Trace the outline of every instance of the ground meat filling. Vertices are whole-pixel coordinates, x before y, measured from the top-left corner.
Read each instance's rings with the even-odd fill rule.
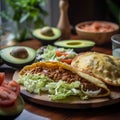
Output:
[[[72,71],[65,69],[61,67],[52,67],[54,68],[45,66],[43,67],[36,67],[30,70],[29,73],[33,74],[37,74],[37,73],[46,75],[47,76],[56,82],[60,80],[66,81],[66,82],[70,83],[78,80],[79,81],[80,81],[83,86],[83,90],[90,90],[95,91],[100,89],[100,88],[86,80],[82,78],[78,75],[77,74],[72,72]],[[105,91],[103,90],[100,92],[104,93]]]

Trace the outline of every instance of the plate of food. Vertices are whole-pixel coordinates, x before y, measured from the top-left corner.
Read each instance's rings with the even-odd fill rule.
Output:
[[[21,94],[27,99],[35,103],[48,106],[62,108],[78,109],[87,108],[91,108],[100,107],[120,102],[120,83],[118,82],[108,82],[110,81],[114,81],[114,79],[119,82],[120,76],[119,77],[120,69],[120,60],[115,58],[114,57],[109,55],[92,52],[86,52],[86,55],[85,53],[77,55],[72,61],[71,65],[57,61],[43,61],[37,62],[31,65],[26,66],[19,71],[16,71],[13,77],[14,80],[15,78],[20,85],[21,87]],[[108,69],[110,73],[104,72],[99,71],[100,68],[104,71],[108,71]],[[103,80],[103,76],[108,79]],[[114,73],[113,69],[117,70]],[[111,77],[110,75],[111,74],[115,77]],[[78,66],[84,66],[83,68]],[[102,68],[99,66],[105,66]],[[107,61],[105,65],[105,63],[106,59]],[[114,63],[114,65],[112,64],[110,63]],[[89,69],[86,68],[88,67]]]
[[[4,72],[0,72],[0,118],[8,120],[12,120],[18,116],[20,115],[24,108],[24,101],[22,97],[20,95],[20,86],[17,82],[12,80],[11,81],[7,81],[3,78],[5,78],[5,74]]]

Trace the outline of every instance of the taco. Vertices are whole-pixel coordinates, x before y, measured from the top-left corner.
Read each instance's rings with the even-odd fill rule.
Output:
[[[105,82],[103,82],[98,79],[94,80],[96,81],[86,79],[82,77],[77,73],[75,71],[71,66],[64,63],[58,62],[38,62],[36,63],[35,63],[31,65],[25,66],[19,73],[20,76],[27,76],[29,74],[33,75],[35,74],[39,74],[39,75],[43,74],[48,77],[53,81],[57,83],[58,82],[61,80],[67,82],[65,83],[71,84],[72,82],[79,81],[81,85],[76,89],[80,89],[82,92],[90,97],[101,97],[108,96],[110,93],[110,91],[104,83]]]
[[[82,53],[75,57],[72,62],[71,65],[78,74],[82,77],[88,80],[89,81],[93,81],[95,83],[98,81],[102,81],[109,86],[109,85],[116,86],[120,86],[120,59],[118,58],[113,57],[113,56],[101,53],[95,52],[84,52],[86,53]]]

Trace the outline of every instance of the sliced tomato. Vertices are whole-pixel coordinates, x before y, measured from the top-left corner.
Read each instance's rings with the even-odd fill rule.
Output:
[[[64,62],[68,64],[71,64],[72,60],[73,59],[62,59],[59,61]]]
[[[0,72],[0,86],[2,84],[5,78],[5,73],[4,72]]]
[[[7,88],[11,90],[16,93],[17,96],[19,96],[20,92],[20,86],[16,81],[12,80],[8,82],[4,81],[6,82],[3,82],[2,86]]]
[[[13,81],[10,81],[8,85],[10,88],[12,90],[16,93],[17,97],[20,93],[20,86],[16,81],[12,80]]]
[[[56,56],[58,56],[59,57],[63,55],[64,56],[69,55],[67,53],[59,51],[56,51]]]
[[[6,106],[6,107],[11,105],[14,104],[15,100],[16,102],[17,96],[18,95],[14,94],[16,93],[11,90],[5,87],[1,86],[0,87],[0,106]]]

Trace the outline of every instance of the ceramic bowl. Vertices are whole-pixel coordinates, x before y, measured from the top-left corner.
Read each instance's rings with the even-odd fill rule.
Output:
[[[96,44],[97,45],[101,45],[107,43],[111,41],[111,36],[117,33],[118,33],[119,29],[119,25],[118,25],[115,23],[110,22],[106,21],[85,21],[87,22],[82,22],[78,23],[75,27],[76,32],[80,39],[85,39],[94,41]]]

